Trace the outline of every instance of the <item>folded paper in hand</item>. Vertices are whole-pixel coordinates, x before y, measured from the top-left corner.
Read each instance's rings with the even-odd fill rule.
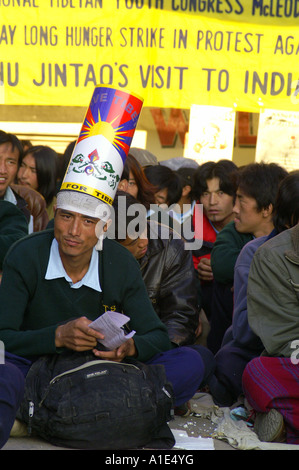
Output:
[[[129,339],[134,336],[135,332],[134,330],[127,334],[122,327],[131,319],[123,314],[113,311],[107,311],[88,326],[102,333],[106,337],[102,340],[97,341],[102,344],[109,350],[113,350],[117,348],[122,344]]]

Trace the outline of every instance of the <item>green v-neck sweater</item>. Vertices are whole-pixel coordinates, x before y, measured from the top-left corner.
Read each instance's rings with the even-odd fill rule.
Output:
[[[24,357],[40,356],[44,354],[60,352],[55,346],[55,331],[58,325],[79,317],[85,316],[92,321],[107,310],[115,310],[123,313],[130,317],[129,327],[137,332],[134,337],[139,361],[146,361],[157,353],[170,349],[171,345],[166,328],[154,311],[142,279],[138,263],[128,250],[113,240],[105,239],[103,251],[99,255],[99,274],[102,294],[84,285],[78,289],[71,288],[69,284],[64,278],[45,280],[51,245],[54,235],[53,229],[30,235],[15,243],[7,255],[4,263],[2,281],[0,287],[0,340],[4,342],[6,351]]]

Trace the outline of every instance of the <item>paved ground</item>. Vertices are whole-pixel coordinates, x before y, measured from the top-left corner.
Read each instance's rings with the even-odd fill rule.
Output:
[[[214,429],[209,420],[200,419],[200,422],[198,426],[194,425],[194,430],[190,431],[195,434],[191,434],[192,437],[197,437],[197,431],[199,431],[198,435],[206,438],[206,444],[201,439],[201,444],[199,449],[192,449],[195,450],[236,450],[228,444],[222,441],[210,438],[210,431]],[[2,450],[10,450],[8,451],[17,450],[68,450],[60,447],[53,446],[42,440],[37,438],[21,437],[11,437]],[[176,426],[183,430],[186,430],[183,427],[187,420],[185,418],[185,423],[181,425]],[[182,418],[178,418],[178,421],[182,421]],[[190,423],[190,417],[188,421]],[[190,428],[190,424],[188,425]]]
[[[216,429],[209,419],[191,417],[187,418],[180,418],[176,417],[170,427],[179,431],[182,431],[193,439],[199,437],[206,438],[204,439],[200,439],[200,445],[198,449],[194,446],[193,450],[236,450],[232,447],[223,441],[211,438],[211,434]],[[38,438],[28,437],[11,437],[2,450],[48,450],[66,450],[65,448],[57,447],[50,444]]]

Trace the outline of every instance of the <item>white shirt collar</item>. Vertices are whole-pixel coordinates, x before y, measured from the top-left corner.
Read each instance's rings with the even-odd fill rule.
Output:
[[[17,200],[11,188],[8,186],[4,195],[4,200],[11,203],[15,205],[17,205]],[[30,214],[30,219],[28,225],[28,232],[29,234],[33,233],[34,229],[34,223],[33,216],[34,215]]]
[[[17,201],[15,196],[11,188],[8,186],[4,195],[4,199],[5,201],[13,203],[15,206],[17,203]]]
[[[194,200],[190,203],[192,204],[186,204],[187,208],[186,212],[176,212],[173,210],[168,211],[168,212],[172,218],[179,222],[181,224],[182,224],[189,218],[193,215],[194,208],[196,201]]]
[[[97,291],[102,292],[99,279],[98,261],[98,253],[94,247],[88,271],[82,279],[78,282],[74,284],[71,279],[66,272],[64,268],[60,257],[57,240],[54,237],[51,247],[48,265],[47,270],[45,277],[46,280],[56,279],[62,277],[66,279],[69,283],[71,288],[77,289],[84,285],[93,289]]]

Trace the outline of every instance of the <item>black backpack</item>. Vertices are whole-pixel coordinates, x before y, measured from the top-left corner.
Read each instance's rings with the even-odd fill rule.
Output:
[[[171,411],[173,403],[173,393],[171,384],[167,382],[164,367],[157,365],[146,365],[137,361],[117,362],[98,360],[90,353],[78,353],[69,351],[61,354],[43,356],[33,363],[26,377],[25,394],[18,413],[18,418],[27,423],[29,431],[41,437],[54,445],[80,449],[100,449],[165,448],[172,448],[175,442],[174,437],[167,423],[171,418]]]

